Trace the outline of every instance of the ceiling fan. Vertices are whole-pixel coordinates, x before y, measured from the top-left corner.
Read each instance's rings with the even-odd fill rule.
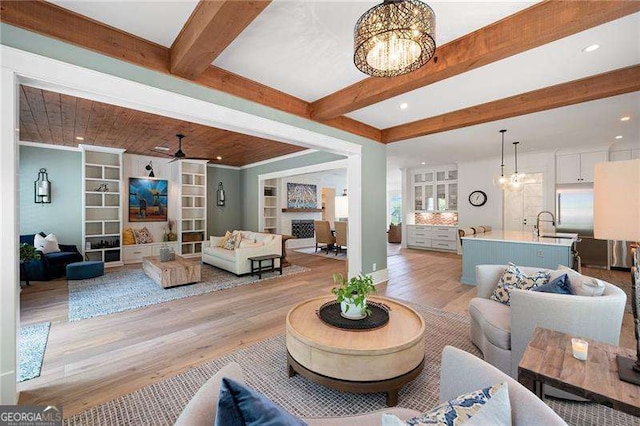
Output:
[[[178,150],[173,154],[168,154],[155,149],[153,151],[159,154],[174,158],[169,163],[176,161],[186,159],[199,160],[209,160],[209,158],[199,157],[188,157],[182,150],[182,140],[185,136],[182,134],[176,134],[179,144]]]

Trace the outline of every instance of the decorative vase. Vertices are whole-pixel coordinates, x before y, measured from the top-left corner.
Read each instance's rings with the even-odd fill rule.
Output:
[[[367,300],[365,298],[362,305],[356,305],[351,297],[351,299],[345,299],[340,303],[342,316],[349,319],[362,319],[366,317]]]
[[[171,261],[170,260],[170,251],[168,247],[166,246],[164,246],[160,248],[159,253],[159,257],[161,262]]]
[[[168,241],[177,241],[177,234],[176,234],[172,232],[171,231],[168,235]]]

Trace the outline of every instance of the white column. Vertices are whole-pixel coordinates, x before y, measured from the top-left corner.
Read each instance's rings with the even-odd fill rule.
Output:
[[[361,162],[362,158],[361,154],[350,154],[348,158],[347,177],[348,210],[349,214],[348,239],[348,276],[352,277],[362,273],[362,199],[361,195],[362,179],[362,166]]]
[[[1,116],[0,123],[0,196],[0,258],[0,405],[11,405],[17,403],[18,397],[16,382],[18,357],[17,356],[17,332],[19,328],[19,257],[18,253],[19,231],[17,212],[18,200],[17,176],[18,170],[17,132],[18,124],[18,89],[13,72],[3,67],[1,72],[0,93]]]

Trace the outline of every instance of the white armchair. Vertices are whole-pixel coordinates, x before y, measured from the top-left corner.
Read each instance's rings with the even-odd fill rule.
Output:
[[[489,299],[507,265],[477,265],[476,269],[477,297],[470,301],[469,310],[471,318],[471,340],[483,353],[485,360],[499,369],[517,379],[518,365],[536,327],[542,327],[615,345],[618,344],[626,300],[626,292],[607,282],[603,295],[594,297],[545,293],[525,290],[512,290],[510,307]],[[519,267],[526,274],[532,274],[543,269],[528,267]]]

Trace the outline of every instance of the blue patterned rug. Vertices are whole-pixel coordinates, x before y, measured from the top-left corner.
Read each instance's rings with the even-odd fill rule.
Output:
[[[39,323],[20,327],[19,355],[20,361],[18,377],[18,382],[22,382],[40,376],[44,355],[48,339],[51,322]]]
[[[255,276],[239,276],[202,263],[202,281],[194,284],[164,289],[144,274],[142,270],[129,270],[114,272],[108,272],[103,276],[84,280],[68,281],[69,299],[69,318],[70,322],[139,308],[178,299],[231,288],[277,278],[281,278],[278,272],[263,273],[261,281]],[[309,271],[309,268],[293,265],[283,269],[283,277],[303,272]]]

